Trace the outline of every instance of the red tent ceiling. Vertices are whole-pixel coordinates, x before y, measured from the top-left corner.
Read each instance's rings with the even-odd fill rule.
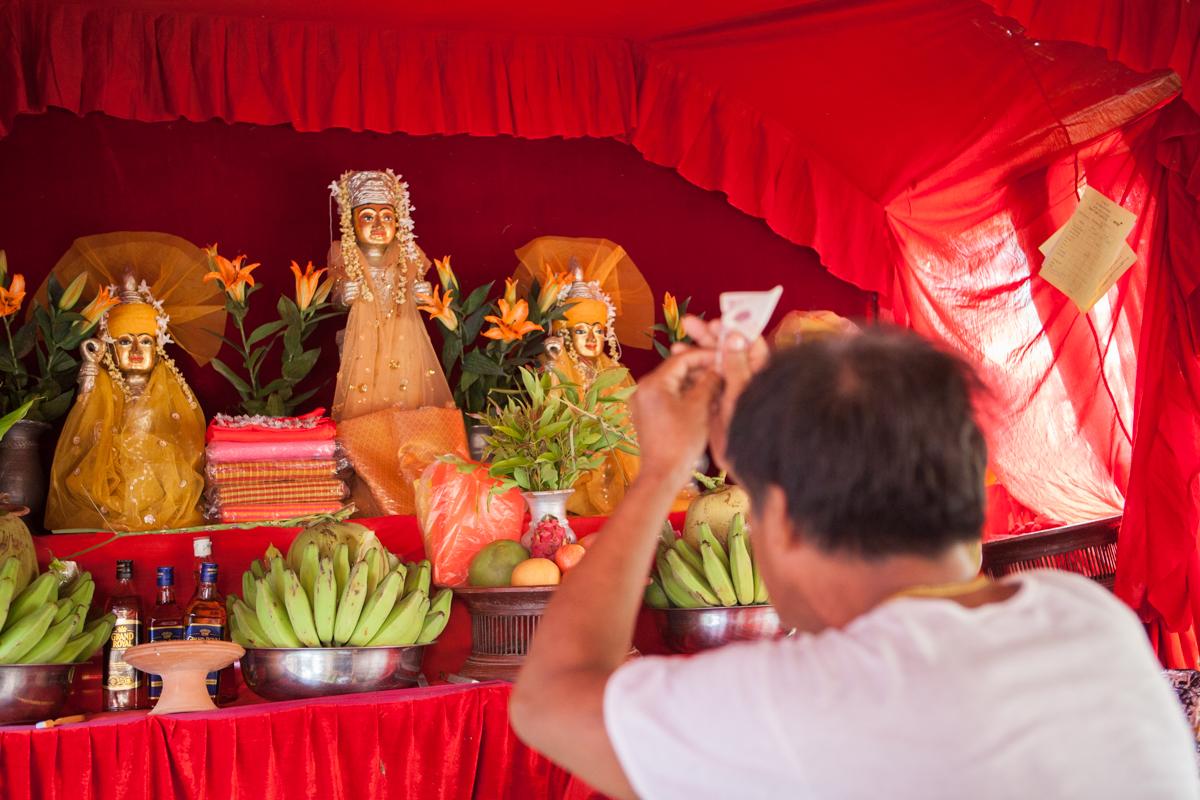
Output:
[[[1166,631],[1187,631],[1200,601],[1195,486],[1200,474],[1200,434],[1195,412],[1200,386],[1191,339],[1200,248],[1194,224],[1200,185],[1200,124],[1192,108],[1199,94],[1200,9],[1185,0],[1098,0],[1083,14],[1078,3],[1024,0],[864,0],[853,2],[634,3],[575,4],[528,0],[500,5],[480,0],[396,3],[302,0],[128,0],[70,3],[12,0],[0,7],[0,135],[16,115],[55,106],[140,120],[219,119],[317,130],[334,127],[427,134],[613,137],[705,188],[715,189],[792,241],[813,246],[834,274],[880,295],[899,320],[955,346],[981,365],[1010,407],[993,422],[995,469],[1018,500],[1051,518],[1068,521],[1124,509],[1122,596]],[[1091,314],[1081,314],[1039,276],[1037,246],[1070,214],[1083,183],[1107,193],[1140,216],[1131,241],[1139,262]]]

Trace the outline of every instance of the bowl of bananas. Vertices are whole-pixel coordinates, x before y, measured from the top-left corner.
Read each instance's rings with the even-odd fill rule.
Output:
[[[95,588],[90,573],[78,571],[75,565],[54,561],[46,571],[38,574],[36,563],[24,564],[19,556],[8,556],[0,566],[0,724],[29,723],[56,717],[66,703],[77,664],[88,660],[108,639],[115,619],[111,614],[87,621]]]
[[[246,650],[240,661],[243,679],[255,694],[272,701],[412,687],[418,683],[425,646],[434,642],[448,623],[453,593],[448,588],[432,593],[430,561],[405,563],[371,538],[359,543],[308,541],[290,550],[286,558],[273,546],[243,574],[242,595],[230,594],[227,599],[232,639]]]
[[[781,626],[778,616],[769,599],[750,547],[747,533],[740,514],[735,514],[723,538],[716,535],[706,522],[698,526],[698,547],[681,537],[665,534],[659,547],[654,567],[645,591],[645,605],[651,609],[664,644],[676,653],[693,653],[722,646],[730,642],[774,638],[789,634]]]

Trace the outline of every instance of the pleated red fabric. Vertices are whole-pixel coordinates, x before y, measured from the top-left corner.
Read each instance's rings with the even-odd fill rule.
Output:
[[[10,800],[152,800],[159,798],[222,800],[277,798],[376,798],[385,799],[558,798],[585,800],[602,797],[518,741],[507,723],[508,685],[492,683],[469,687],[439,687],[234,707],[212,712],[161,718],[131,711],[49,730],[34,730],[28,726],[0,728],[0,793]]]

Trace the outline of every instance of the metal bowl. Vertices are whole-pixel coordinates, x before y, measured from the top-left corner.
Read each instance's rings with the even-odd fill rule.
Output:
[[[27,665],[0,665],[0,725],[9,724],[32,723],[58,717],[67,700],[73,679],[76,665],[72,664],[31,664]]]
[[[731,642],[775,638],[791,634],[783,630],[774,607],[769,604],[756,606],[716,607],[693,609],[652,609],[654,617],[665,645],[675,653],[688,654],[723,646]]]
[[[247,648],[241,659],[242,678],[254,693],[267,700],[305,699],[325,696],[387,690],[417,686],[425,645],[388,647],[270,648]]]

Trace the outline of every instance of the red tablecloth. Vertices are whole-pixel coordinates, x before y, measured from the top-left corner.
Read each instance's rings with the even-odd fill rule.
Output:
[[[208,800],[320,797],[325,798],[568,798],[578,800],[601,797],[515,739],[507,722],[508,685],[489,683],[467,687],[447,686],[225,708],[216,712],[157,717],[138,712],[107,714],[86,722],[40,731],[28,726],[0,728],[0,798],[54,800],[189,798]]]

